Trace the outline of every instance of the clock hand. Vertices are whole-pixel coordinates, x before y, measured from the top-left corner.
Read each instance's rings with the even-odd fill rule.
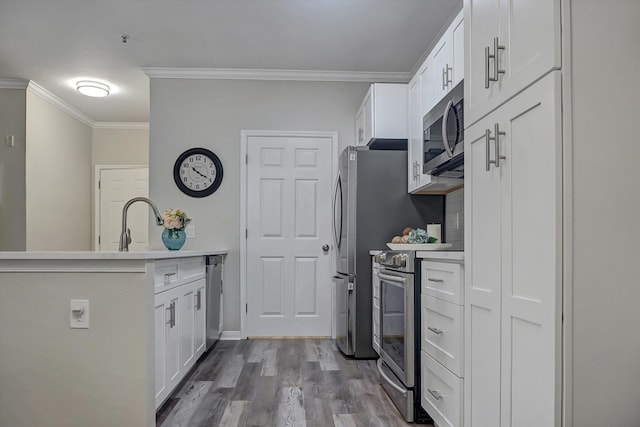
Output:
[[[194,171],[201,176],[205,178],[207,178],[207,176],[202,174],[202,173],[198,171],[195,167],[192,167],[193,172]]]

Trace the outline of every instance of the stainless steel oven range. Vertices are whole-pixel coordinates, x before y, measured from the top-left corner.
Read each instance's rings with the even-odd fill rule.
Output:
[[[374,271],[380,283],[380,359],[377,361],[381,384],[404,417],[409,422],[431,422],[432,420],[421,406],[420,391],[420,311],[415,304],[420,302],[420,290],[419,259],[416,259],[414,251],[386,251],[375,255],[375,261],[381,266]]]

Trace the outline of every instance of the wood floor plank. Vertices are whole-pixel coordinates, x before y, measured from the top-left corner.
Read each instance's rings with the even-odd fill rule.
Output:
[[[303,400],[302,390],[298,387],[284,387],[280,396],[280,398],[276,420],[278,426],[289,427],[306,427],[306,418]]]
[[[238,354],[231,357],[227,362],[223,369],[221,369],[213,380],[216,387],[225,388],[232,388],[236,386],[237,380],[244,366],[244,357],[242,354]]]
[[[200,406],[196,412],[194,413],[189,427],[206,427],[217,426],[219,425],[229,402],[234,389],[230,388],[213,388],[213,386],[203,398]]]
[[[274,426],[277,413],[279,400],[281,391],[279,378],[272,376],[257,376],[252,383],[255,390],[254,398],[251,404],[250,413],[247,422],[247,426]]]
[[[194,382],[190,388],[185,391],[178,404],[173,409],[162,425],[164,427],[187,427],[191,425],[191,420],[195,412],[200,408],[201,402],[208,391],[212,387],[212,382]]]
[[[248,415],[247,409],[250,402],[246,401],[230,401],[223,415],[219,425],[221,427],[235,427],[244,426],[246,423],[246,419]]]

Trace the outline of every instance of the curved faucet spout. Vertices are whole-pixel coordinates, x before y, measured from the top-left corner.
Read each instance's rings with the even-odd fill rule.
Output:
[[[134,203],[140,201],[147,203],[152,209],[154,213],[157,226],[163,226],[164,222],[160,213],[154,202],[147,198],[143,197],[135,197],[126,202],[123,207],[122,216],[122,226],[119,243],[119,251],[129,251],[128,246],[131,241],[130,231],[127,227],[127,213],[130,206]]]

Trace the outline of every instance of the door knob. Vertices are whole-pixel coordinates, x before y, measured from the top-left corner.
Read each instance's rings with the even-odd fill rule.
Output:
[[[322,249],[324,252],[328,252],[330,247],[329,246],[328,244],[324,244],[322,247]]]

